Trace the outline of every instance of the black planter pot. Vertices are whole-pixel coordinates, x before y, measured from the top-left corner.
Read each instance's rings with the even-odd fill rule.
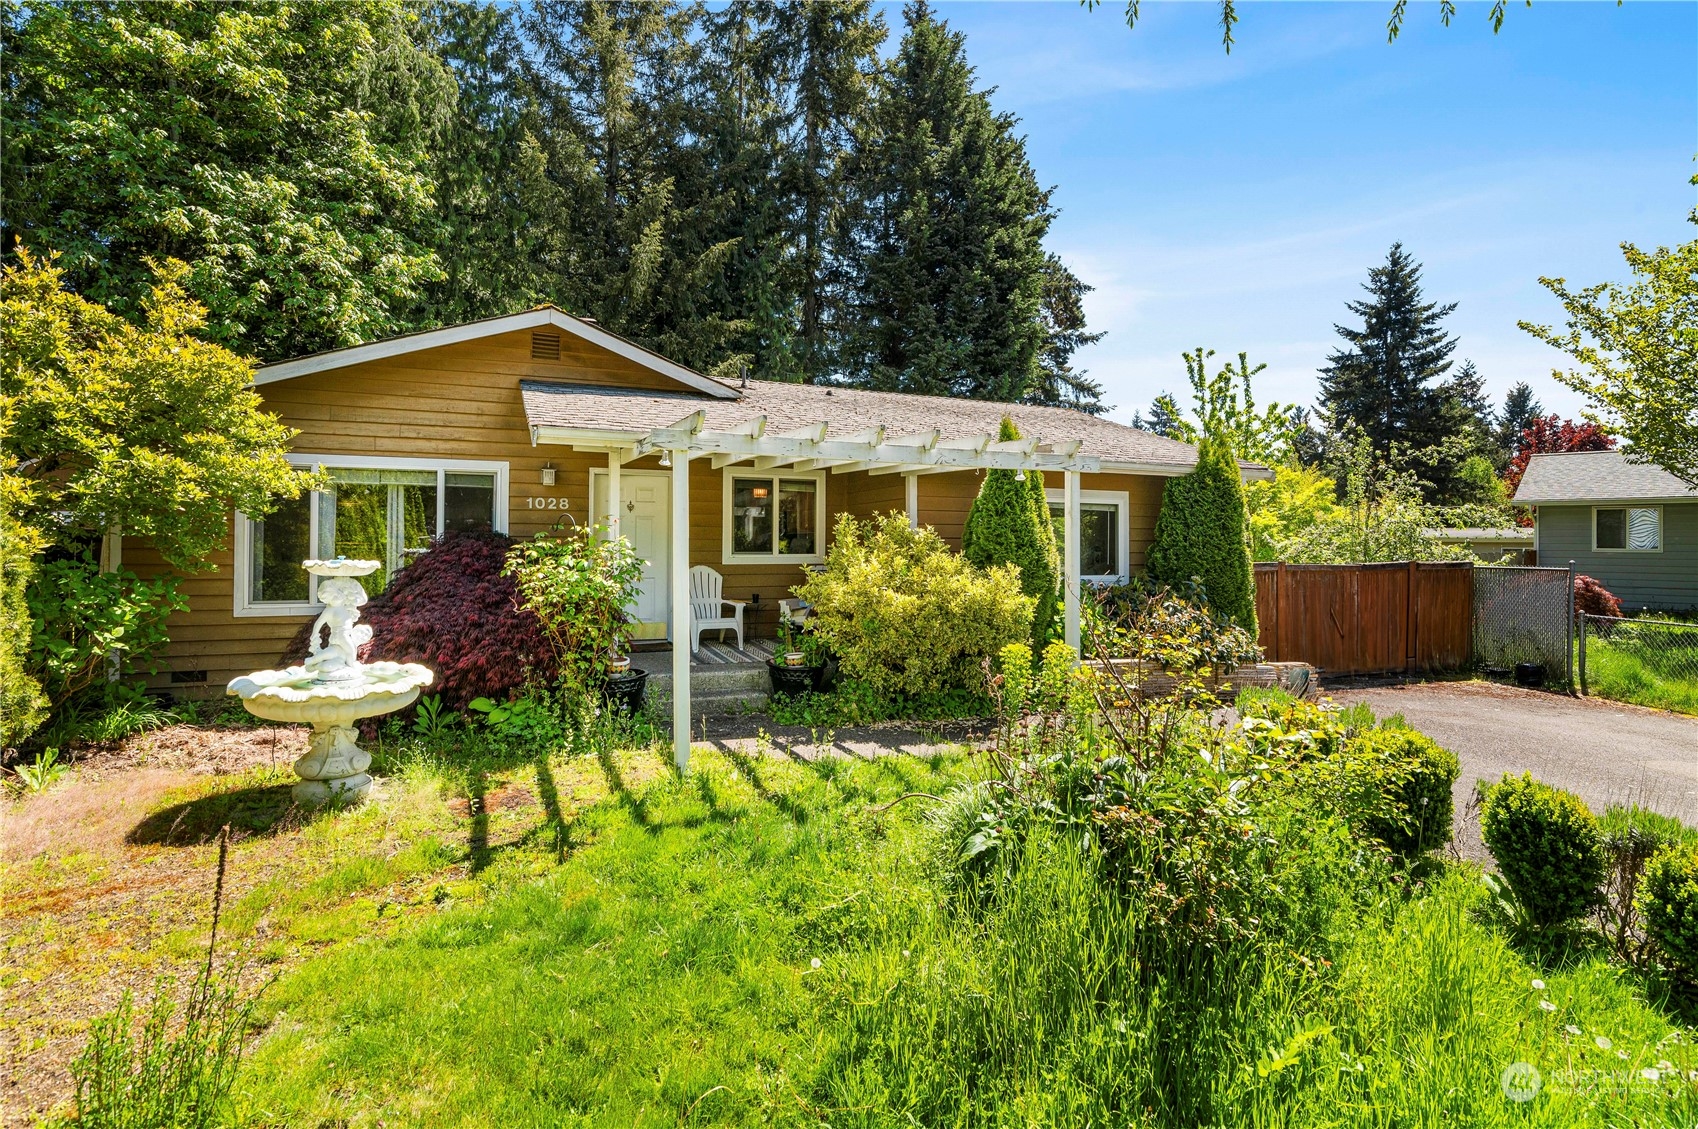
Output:
[[[787,666],[771,658],[767,662],[773,695],[794,696],[820,688],[824,668],[804,666],[798,667]]]
[[[1546,679],[1546,669],[1544,663],[1534,662],[1517,663],[1514,669],[1515,680],[1517,684],[1524,687],[1535,688],[1542,687]]]
[[[615,711],[633,715],[642,709],[646,687],[647,672],[642,670],[629,670],[606,675],[599,688],[601,698]]]

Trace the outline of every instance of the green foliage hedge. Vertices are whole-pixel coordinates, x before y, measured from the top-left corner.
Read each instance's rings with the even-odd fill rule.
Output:
[[[1019,567],[1021,592],[1035,600],[1032,629],[1033,650],[1039,653],[1048,641],[1056,620],[1061,567],[1042,472],[1029,472],[1021,482],[1011,470],[989,470],[968,513],[962,533],[962,554],[979,569],[1009,564]],[[999,441],[1010,441],[1022,438],[1011,419],[1003,418]]]
[[[1461,772],[1457,756],[1417,730],[1377,728],[1364,731],[1345,744],[1348,752],[1368,753],[1381,784],[1383,810],[1367,819],[1364,830],[1407,859],[1442,846],[1450,840],[1454,811],[1452,788]]]
[[[1638,907],[1643,918],[1647,935],[1654,941],[1676,973],[1687,981],[1698,982],[1698,843],[1691,843],[1665,850],[1649,861],[1638,895]]]
[[[1605,874],[1605,858],[1598,822],[1580,797],[1537,781],[1528,773],[1516,778],[1506,774],[1500,783],[1486,789],[1481,815],[1482,837],[1495,858],[1503,877],[1534,927],[1550,927],[1578,917],[1597,903]]]
[[[912,529],[904,513],[892,512],[864,523],[845,513],[838,522],[824,568],[793,591],[813,607],[815,632],[838,655],[844,676],[865,682],[880,693],[912,697],[964,689],[984,691],[984,660],[1030,635],[1034,600],[1022,594],[1016,570],[1008,566],[977,569],[928,528]]]
[[[1147,557],[1147,571],[1156,582],[1181,588],[1194,577],[1200,580],[1210,607],[1255,635],[1257,631],[1251,563],[1246,541],[1246,514],[1244,494],[1238,466],[1228,445],[1206,437],[1199,446],[1197,466],[1191,473],[1168,481]]]

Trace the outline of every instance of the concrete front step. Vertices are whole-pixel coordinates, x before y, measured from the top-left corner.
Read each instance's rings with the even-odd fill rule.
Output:
[[[733,713],[743,708],[758,709],[766,704],[770,694],[770,679],[765,666],[727,665],[722,667],[693,670],[691,677],[691,712],[693,716]],[[670,702],[672,694],[672,678],[671,674],[651,673],[647,683],[649,699],[652,703]]]

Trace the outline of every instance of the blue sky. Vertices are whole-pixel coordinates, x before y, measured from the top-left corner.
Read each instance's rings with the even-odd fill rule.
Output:
[[[939,13],[968,37],[968,55],[998,106],[1021,117],[1032,161],[1062,212],[1048,241],[1096,291],[1086,301],[1091,324],[1110,336],[1079,355],[1123,421],[1162,389],[1187,392],[1180,352],[1199,345],[1269,363],[1257,386],[1262,398],[1307,403],[1345,305],[1396,239],[1424,263],[1428,296],[1461,304],[1448,323],[1498,399],[1514,381],[1528,379],[1549,410],[1578,415],[1579,400],[1548,375],[1563,357],[1516,329],[1517,319],[1559,322],[1560,309],[1536,281],[1542,273],[1585,284],[1624,276],[1618,243],[1668,244],[1698,237],[1685,219],[1695,200],[1689,178],[1698,148],[1698,4],[1541,2],[1511,7],[1502,33],[1491,35],[1485,4],[1464,4],[1450,29],[1439,26],[1437,4],[1415,2],[1396,44],[1384,41],[1391,0],[1344,3],[1242,3],[1233,53],[1221,52],[1216,4],[1143,2],[1138,28],[1127,30],[1118,0],[1090,13],[1071,3],[942,3]],[[895,40],[901,11],[887,10]]]

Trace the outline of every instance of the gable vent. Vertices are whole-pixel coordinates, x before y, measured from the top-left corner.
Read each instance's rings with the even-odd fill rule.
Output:
[[[533,332],[531,339],[531,358],[537,360],[558,361],[560,357],[560,349],[561,339],[559,333]]]

